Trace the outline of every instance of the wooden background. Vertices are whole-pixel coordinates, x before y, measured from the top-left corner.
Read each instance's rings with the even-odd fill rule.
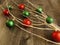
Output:
[[[18,28],[16,26],[13,29],[9,29],[8,27],[6,27],[5,23],[7,19],[4,15],[3,16],[2,9],[0,8],[0,45],[57,45],[46,41],[41,39],[34,36],[33,35],[27,33]],[[45,13],[47,13],[47,15],[49,15],[52,16],[55,20],[56,23],[57,23],[58,26],[60,26],[60,20],[59,19],[60,19],[60,0],[30,0],[33,4],[36,4],[36,5],[41,5],[43,8]],[[32,30],[34,33],[41,35],[41,36],[44,36],[45,38],[47,38],[47,39],[52,39],[50,38],[51,37],[51,34],[53,31],[37,31],[38,30],[32,29],[32,28],[27,28],[27,30],[29,30],[29,31]],[[21,14],[19,13],[18,9],[16,8],[16,10],[12,10],[11,13],[13,13],[14,14],[14,16],[19,17],[20,18],[19,15]],[[26,2],[26,0],[12,0],[16,2],[19,4],[19,3],[24,3],[27,4],[29,7],[32,7]],[[2,3],[4,8],[6,8],[6,5],[5,5],[6,3],[4,3],[5,0],[0,0],[0,5],[2,5]],[[14,3],[10,2],[10,0],[7,1],[10,5],[12,5],[16,7],[16,5],[14,5]],[[29,39],[26,38],[29,37]],[[4,3],[4,4],[3,3]],[[34,30],[35,30],[35,31]],[[48,34],[47,33],[48,33]]]

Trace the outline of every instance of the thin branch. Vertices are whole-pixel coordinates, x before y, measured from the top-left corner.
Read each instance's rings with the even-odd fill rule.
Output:
[[[50,42],[56,44],[60,44],[60,43],[55,42],[47,39],[41,36],[28,31],[22,28],[18,25],[16,24],[17,27],[26,32],[37,37],[47,41],[48,42]]]

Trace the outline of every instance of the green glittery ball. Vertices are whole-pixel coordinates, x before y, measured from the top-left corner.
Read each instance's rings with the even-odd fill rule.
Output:
[[[31,14],[27,11],[23,11],[23,16],[25,17],[27,17]]]
[[[6,25],[7,26],[10,28],[15,26],[13,25],[15,25],[13,20],[7,20]]]
[[[52,19],[49,15],[46,19],[46,21],[49,25],[50,24],[54,22],[53,17]]]
[[[8,9],[11,10],[12,10],[12,6],[10,5],[8,5]]]
[[[41,6],[39,7],[38,7],[36,11],[40,13],[42,13],[43,10]]]

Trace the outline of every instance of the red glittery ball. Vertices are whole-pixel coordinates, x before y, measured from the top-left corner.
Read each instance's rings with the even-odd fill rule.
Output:
[[[8,9],[4,9],[3,12],[5,16],[9,16],[9,12]]]
[[[24,19],[23,22],[23,24],[27,25],[31,25],[31,21],[28,19]]]
[[[18,5],[19,9],[24,10],[25,6],[24,4],[20,4]]]

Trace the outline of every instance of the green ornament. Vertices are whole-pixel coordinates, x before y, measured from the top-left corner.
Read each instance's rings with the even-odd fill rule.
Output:
[[[23,11],[23,16],[25,17],[27,17],[31,14],[27,11]]]
[[[13,20],[7,20],[6,25],[7,26],[10,28],[15,26],[13,25],[15,25]]]
[[[50,24],[54,22],[53,17],[52,19],[49,15],[46,19],[46,21],[49,25]]]
[[[10,5],[8,5],[8,9],[11,10],[12,10],[12,6]]]
[[[42,13],[43,10],[41,6],[39,7],[38,7],[36,11],[40,13]]]

